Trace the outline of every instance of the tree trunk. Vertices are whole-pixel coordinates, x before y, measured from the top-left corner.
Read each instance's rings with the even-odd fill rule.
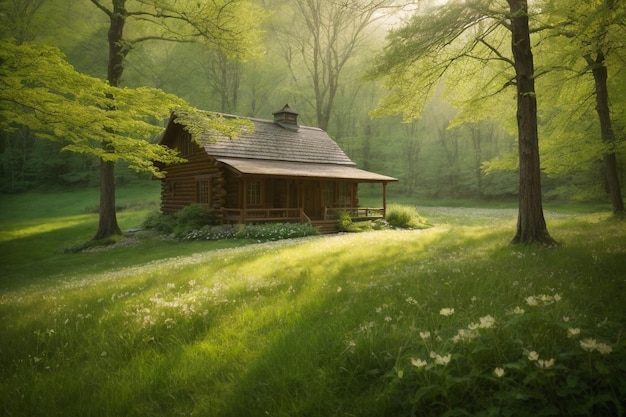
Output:
[[[115,188],[114,163],[101,160],[100,173],[100,212],[98,230],[93,239],[95,240],[104,239],[116,235],[121,235],[122,233],[117,223],[115,203]]]
[[[115,163],[101,159],[100,164],[100,192],[99,223],[97,232],[93,239],[98,240],[122,234],[117,221],[115,202]],[[108,33],[109,51],[109,58],[107,76],[108,81],[111,86],[118,87],[124,70],[124,59],[128,52],[128,47],[123,44],[123,31],[127,15],[125,7],[125,0],[113,0],[113,12],[109,14],[110,20],[110,25]],[[113,152],[111,143],[103,143],[102,146],[108,151]]]
[[[556,243],[549,234],[545,222],[542,205],[537,122],[537,104],[535,92],[533,55],[531,50],[527,0],[507,0],[510,7],[511,17],[512,47],[516,76],[517,98],[517,112],[519,159],[519,206],[517,226],[517,231],[511,243],[529,244],[534,243],[552,245]]]
[[[586,57],[587,62],[592,66],[592,71],[595,83],[596,103],[596,110],[599,117],[602,141],[610,145],[615,145],[615,136],[611,122],[607,84],[608,72],[605,62],[604,54],[599,50],[595,61],[589,56]],[[615,214],[626,214],[623,201],[617,166],[617,160],[615,152],[607,152],[604,156],[604,161],[606,168],[606,178],[609,190],[614,215]]]

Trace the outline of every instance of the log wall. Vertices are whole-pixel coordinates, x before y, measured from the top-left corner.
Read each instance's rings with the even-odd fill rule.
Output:
[[[161,212],[166,213],[174,213],[192,203],[198,203],[198,181],[209,181],[209,203],[206,208],[219,212],[225,203],[226,195],[225,182],[222,171],[217,165],[215,159],[209,156],[202,150],[197,145],[195,151],[192,155],[184,157],[189,161],[182,164],[166,167],[166,178],[161,181]]]

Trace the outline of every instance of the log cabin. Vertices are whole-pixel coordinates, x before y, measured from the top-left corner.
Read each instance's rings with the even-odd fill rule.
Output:
[[[234,138],[218,139],[210,138],[210,132],[202,133],[206,138],[201,145],[191,139],[190,133],[180,124],[175,122],[176,112],[172,114],[161,139],[160,144],[177,150],[187,162],[167,167],[165,176],[161,181],[161,212],[173,213],[192,203],[204,205],[217,223],[308,222],[324,233],[338,232],[337,215],[339,211],[346,211],[355,219],[385,218],[387,184],[398,179],[359,169],[326,132],[318,128],[298,125],[298,112],[286,105],[273,114],[274,120],[248,118],[254,127]],[[362,183],[381,183],[382,203],[379,207],[359,207],[358,186]],[[228,118],[236,116],[221,115]]]

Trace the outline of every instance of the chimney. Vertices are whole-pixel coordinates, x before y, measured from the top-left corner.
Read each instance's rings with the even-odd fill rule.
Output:
[[[297,130],[299,127],[297,120],[298,116],[298,112],[291,109],[287,103],[282,109],[278,111],[273,113],[274,117],[274,122],[285,128],[289,129],[293,129]]]

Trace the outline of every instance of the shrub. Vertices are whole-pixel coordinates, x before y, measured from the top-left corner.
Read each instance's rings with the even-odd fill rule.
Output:
[[[269,241],[315,235],[319,234],[318,230],[309,224],[305,223],[266,223],[268,224],[248,225],[243,228],[237,233],[237,237],[242,238],[252,239],[260,241]]]
[[[152,229],[167,234],[172,234],[177,238],[185,240],[218,240],[238,238],[245,239],[253,239],[259,241],[268,241],[315,235],[319,234],[318,230],[309,224],[291,223],[271,223],[255,225],[211,225],[215,222],[210,212],[195,203],[184,208],[175,214],[164,214],[157,212],[151,213],[142,224],[143,228]]]
[[[184,234],[196,230],[198,230],[205,226],[209,225],[212,221],[211,217],[209,215],[209,211],[203,206],[196,204],[190,204],[179,211],[174,215],[176,219],[175,224],[175,232],[178,234]]]
[[[422,229],[430,226],[418,213],[416,207],[396,204],[390,204],[387,210],[386,219],[389,225],[395,228],[412,229]]]
[[[149,229],[155,230],[164,233],[169,234],[173,233],[176,225],[176,219],[174,215],[168,214],[164,214],[160,212],[156,211],[157,212],[150,213],[142,223],[142,227]]]
[[[231,239],[237,237],[238,230],[236,226],[232,225],[225,225],[209,226],[207,225],[198,230],[191,231],[183,236],[182,238],[186,240],[209,240],[213,241],[218,240]]]
[[[346,212],[339,212],[338,215],[338,223],[340,231],[344,231],[345,232],[350,231],[350,229],[352,225],[352,220],[350,214]]]
[[[186,240],[216,240],[237,238],[244,239],[251,239],[259,241],[272,241],[307,236],[318,235],[319,231],[309,224],[289,223],[266,223],[268,224],[250,225],[228,225],[206,226],[198,230],[191,231],[181,237]]]

